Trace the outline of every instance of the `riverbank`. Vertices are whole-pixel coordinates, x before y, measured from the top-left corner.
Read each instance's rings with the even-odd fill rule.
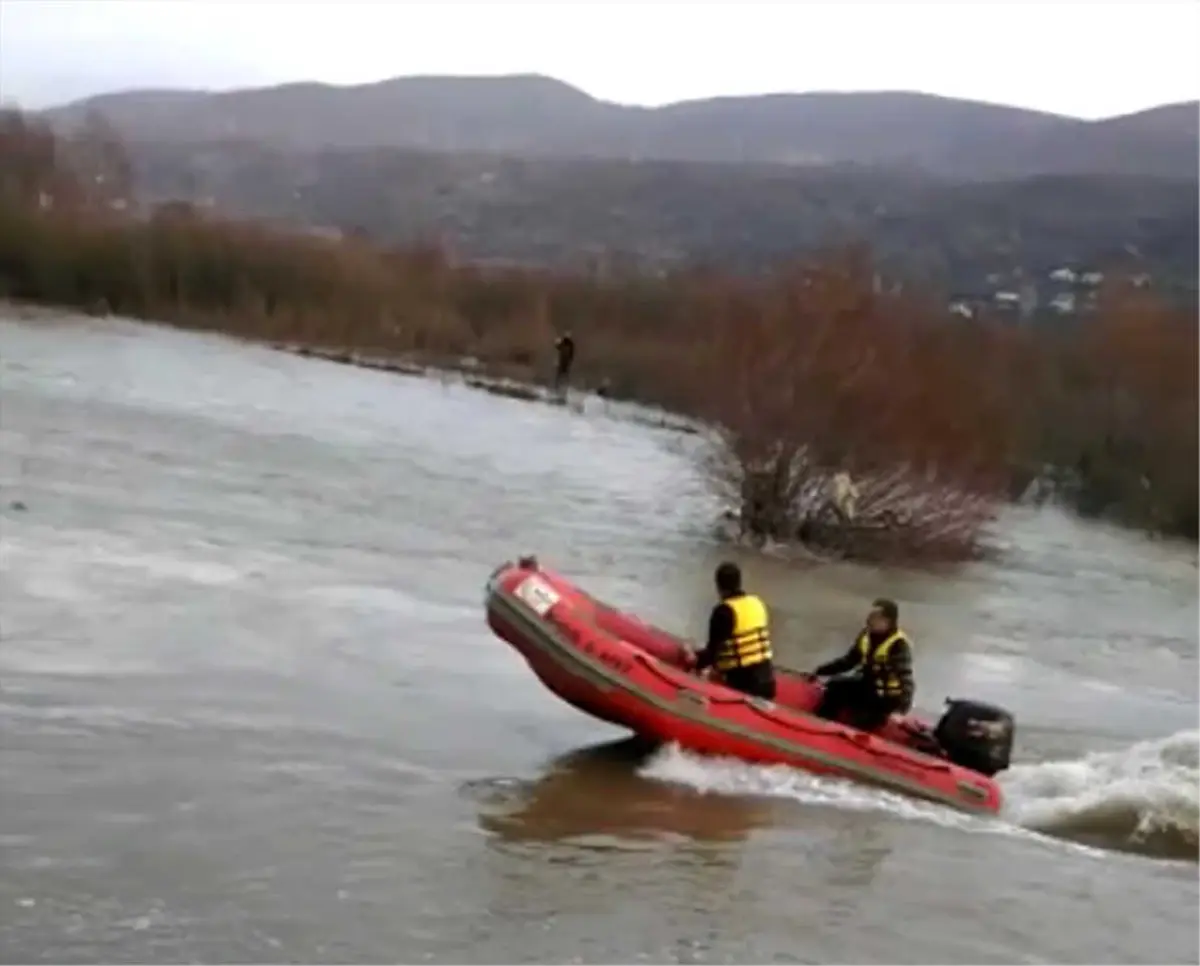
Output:
[[[703,424],[660,408],[614,399],[603,383],[595,387],[572,385],[557,393],[547,381],[539,380],[537,370],[531,366],[488,364],[473,356],[391,355],[289,342],[265,342],[251,338],[253,344],[265,345],[276,351],[307,358],[314,358],[342,365],[400,376],[427,378],[443,382],[450,380],[494,396],[528,402],[579,409],[603,405],[605,413],[624,421],[696,436],[704,431]],[[44,324],[73,324],[74,319],[102,319],[117,318],[101,308],[79,316],[74,308],[0,299],[0,316],[17,321]],[[171,324],[153,320],[129,320],[150,326]]]
[[[82,178],[69,163],[74,146],[12,112],[2,143],[15,172],[0,195],[0,296],[211,331],[368,365],[465,368],[462,378],[497,393],[540,400],[557,335],[571,329],[578,347],[573,382],[720,429],[709,468],[752,537],[789,541],[839,531],[826,512],[831,480],[843,472],[868,483],[851,517],[894,536],[887,554],[970,558],[996,505],[1022,491],[1043,466],[1070,471],[1060,497],[1083,512],[1158,532],[1197,537],[1197,336],[1195,320],[1141,292],[1112,290],[1079,324],[1033,329],[998,318],[950,320],[935,292],[880,290],[868,252],[849,248],[751,279],[699,268],[664,276],[574,274],[535,269],[495,269],[466,264],[435,248],[385,249],[361,237],[334,240],[225,219],[181,205],[167,205],[133,218],[111,210],[111,179]],[[120,145],[105,144],[106,157],[119,157]],[[846,544],[849,556],[876,552]]]
[[[569,385],[557,391],[549,384],[537,381],[537,375],[532,367],[510,366],[489,366],[473,356],[439,359],[372,355],[340,349],[330,349],[290,343],[275,343],[270,348],[302,357],[316,358],[342,365],[406,376],[416,376],[440,380],[455,379],[470,388],[495,396],[527,402],[582,409],[591,401],[605,406],[608,413],[629,422],[691,435],[703,433],[703,425],[680,415],[646,405],[621,406],[619,400],[612,400],[604,384],[596,387]]]

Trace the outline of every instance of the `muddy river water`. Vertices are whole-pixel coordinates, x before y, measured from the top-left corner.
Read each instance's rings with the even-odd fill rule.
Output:
[[[631,423],[598,403],[584,412],[494,398],[461,386],[354,369],[211,338],[112,322],[0,321],[0,960],[7,962],[1197,962],[1197,572],[1193,549],[1077,522],[1055,511],[1012,511],[1002,523],[1000,560],[938,575],[797,564],[746,552],[747,579],[774,605],[782,660],[803,667],[843,649],[873,595],[898,597],[918,649],[919,706],[935,713],[946,694],[969,695],[1006,706],[1018,716],[1017,765],[1003,778],[1010,804],[1001,819],[974,818],[792,771],[699,760],[670,749],[639,758],[619,742],[623,734],[556,701],[482,622],[482,584],[494,564],[531,549],[602,596],[668,626],[697,634],[710,604],[710,570],[724,552],[709,533],[712,508],[681,436]]]

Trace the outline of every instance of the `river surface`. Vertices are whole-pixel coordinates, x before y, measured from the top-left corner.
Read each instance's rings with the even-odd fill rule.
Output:
[[[971,695],[1009,707],[1019,718],[1017,765],[1004,776],[1009,810],[999,819],[975,818],[793,771],[700,760],[669,749],[640,758],[618,742],[622,734],[558,702],[483,624],[482,583],[495,564],[530,549],[609,600],[678,630],[698,633],[710,604],[710,570],[724,552],[709,533],[713,509],[687,451],[695,440],[630,423],[599,403],[584,412],[496,398],[461,386],[360,370],[213,338],[114,322],[0,321],[0,958],[5,962],[986,962],[1197,963],[1197,579],[1194,549],[1079,523],[1055,511],[1013,511],[1002,523],[1000,560],[934,576],[740,555],[750,583],[772,602],[783,661],[804,667],[843,649],[874,595],[896,596],[918,645],[919,705],[935,714],[945,694]]]

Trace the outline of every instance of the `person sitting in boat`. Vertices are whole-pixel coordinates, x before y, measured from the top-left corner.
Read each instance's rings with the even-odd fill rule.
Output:
[[[769,700],[775,700],[776,687],[767,608],[760,597],[744,592],[740,568],[733,562],[723,562],[715,570],[715,584],[720,599],[710,614],[707,646],[695,653],[695,669],[701,671],[713,666],[719,681],[732,689]]]
[[[890,599],[878,599],[873,603],[864,628],[846,654],[817,668],[813,674],[820,679],[857,670],[855,675],[826,681],[822,700],[815,713],[828,720],[837,720],[848,711],[851,723],[864,730],[874,730],[882,726],[894,712],[907,713],[911,708],[915,690],[913,674],[911,644],[905,632],[898,627],[898,605]]]

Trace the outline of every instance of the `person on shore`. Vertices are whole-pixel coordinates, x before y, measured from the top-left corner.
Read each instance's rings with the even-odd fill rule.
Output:
[[[696,671],[713,667],[720,682],[735,690],[769,700],[775,700],[776,690],[768,611],[760,597],[744,592],[740,568],[733,562],[723,562],[715,570],[715,584],[720,599],[710,614],[707,645],[694,654]]]
[[[911,643],[905,632],[898,627],[898,605],[892,600],[882,598],[874,601],[864,628],[846,654],[817,668],[813,673],[818,679],[857,671],[855,675],[826,681],[823,698],[815,713],[828,720],[838,720],[843,712],[850,711],[851,723],[864,730],[875,730],[883,725],[894,712],[907,713],[911,708],[915,691]]]
[[[566,331],[555,341],[555,348],[557,359],[554,381],[554,390],[558,392],[565,388],[568,382],[575,355],[575,343],[570,331]]]

